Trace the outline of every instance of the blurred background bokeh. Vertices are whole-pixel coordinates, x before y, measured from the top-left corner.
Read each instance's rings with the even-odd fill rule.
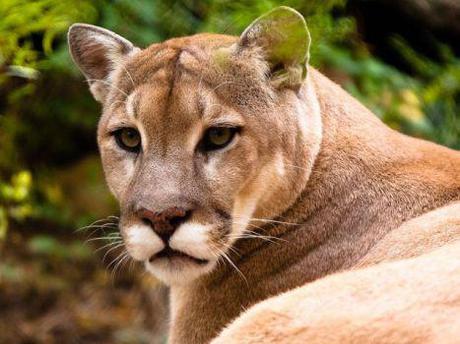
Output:
[[[122,247],[117,247],[116,222],[117,208],[104,183],[97,151],[95,131],[99,115],[99,106],[91,97],[83,78],[72,64],[66,46],[66,30],[73,22],[87,22],[113,30],[142,47],[171,37],[187,35],[203,31],[238,34],[257,16],[279,5],[287,5],[295,8],[306,16],[313,38],[311,64],[340,84],[369,107],[391,127],[414,136],[425,138],[456,149],[460,149],[460,0],[454,0],[260,0],[248,1],[226,0],[94,0],[0,0],[0,343],[147,343],[162,311],[151,302],[151,291],[159,285],[121,255]],[[105,219],[88,228],[84,227],[100,219]]]

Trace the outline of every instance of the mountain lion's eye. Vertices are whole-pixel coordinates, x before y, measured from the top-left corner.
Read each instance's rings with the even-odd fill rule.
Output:
[[[136,129],[130,128],[121,128],[123,129],[116,130],[113,134],[117,143],[119,147],[125,150],[132,152],[139,152],[141,144],[141,138],[139,133]]]
[[[202,143],[202,150],[207,151],[215,150],[223,148],[229,144],[233,139],[235,135],[239,130],[241,128],[233,127],[212,127],[207,130],[203,138]]]

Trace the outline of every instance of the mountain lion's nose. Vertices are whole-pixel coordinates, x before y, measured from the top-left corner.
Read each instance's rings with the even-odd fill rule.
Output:
[[[174,233],[178,226],[184,222],[190,217],[192,210],[187,210],[183,208],[177,207],[172,207],[160,212],[154,212],[150,210],[143,208],[138,211],[138,215],[144,223],[148,224],[159,237],[167,244],[170,238]]]

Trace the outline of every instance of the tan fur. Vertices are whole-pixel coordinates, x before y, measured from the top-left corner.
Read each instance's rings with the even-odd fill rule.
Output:
[[[359,326],[364,336],[381,323],[385,327],[375,336],[390,341],[419,335],[418,329],[398,324],[396,313],[406,320],[413,315],[417,324],[436,322],[433,337],[460,333],[441,330],[442,309],[440,304],[460,274],[454,249],[450,246],[434,253],[431,271],[414,273],[414,281],[434,279],[437,264],[441,264],[439,284],[433,284],[436,308],[423,305],[428,292],[418,288],[419,284],[403,278],[410,268],[422,265],[431,257],[427,252],[459,239],[458,205],[428,213],[460,199],[460,153],[425,141],[407,137],[390,129],[345,91],[311,67],[301,83],[298,63],[306,57],[272,62],[270,45],[253,42],[246,44],[246,38],[207,34],[173,39],[138,50],[116,36],[94,41],[92,28],[77,26],[68,33],[72,54],[85,75],[95,74],[102,78],[96,98],[104,105],[98,132],[98,140],[108,184],[120,203],[122,231],[129,253],[171,286],[171,343],[206,343],[215,338],[224,327],[250,307],[265,299],[304,285],[273,300],[280,311],[263,318],[259,311],[272,307],[271,299],[245,314],[223,333],[219,343],[248,337],[248,343],[284,338],[290,343],[314,333],[318,342],[326,329],[343,327],[344,331],[332,340],[359,341],[351,333]],[[181,205],[194,205],[190,221],[200,234],[182,234],[181,244],[191,237],[186,253],[210,261],[204,268],[191,264],[149,263],[149,258],[162,248],[141,234],[146,229],[135,211],[140,206],[156,211]],[[226,149],[206,156],[200,155],[195,149],[206,128],[224,122],[243,127],[241,133]],[[142,153],[136,157],[119,149],[109,132],[120,126],[136,127],[142,135]],[[105,74],[93,63],[85,64],[82,59],[103,60],[124,49],[126,54],[117,57],[117,67],[108,71],[109,61],[102,64]],[[384,289],[396,305],[382,311],[382,319],[374,323],[372,309],[385,301]],[[351,301],[342,298],[342,280],[356,287],[358,295]],[[398,298],[407,294],[415,294],[407,314],[398,307]],[[330,306],[323,308],[314,303],[316,292],[325,300],[331,297]],[[342,307],[358,304],[362,312],[347,315]],[[312,284],[308,283],[330,274],[353,270]],[[374,293],[377,300],[360,299],[360,293]],[[458,303],[445,312],[459,317]],[[306,305],[300,309],[294,307],[297,296]],[[392,263],[381,263],[387,260],[407,259],[415,256],[421,257]],[[270,73],[281,62],[281,74]],[[109,42],[108,54],[100,42]],[[307,309],[314,306],[314,319]],[[386,284],[386,270],[392,277]],[[199,249],[192,245],[200,238]]]
[[[434,343],[452,344],[458,343],[460,330],[460,240],[431,252],[411,259],[376,265],[368,268],[333,275],[257,304],[231,324],[212,344],[252,344],[265,343],[269,344],[324,343]]]
[[[458,240],[460,228],[460,203],[456,202],[447,206],[436,209],[414,219],[408,221],[388,234],[383,238],[371,249],[365,255],[354,268],[358,268],[379,263],[385,261],[395,260],[414,257],[439,247],[439,246]]]

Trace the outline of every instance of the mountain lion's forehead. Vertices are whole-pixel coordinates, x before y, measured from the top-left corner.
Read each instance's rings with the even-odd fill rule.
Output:
[[[161,43],[155,44],[134,54],[119,70],[116,88],[124,92],[115,92],[113,101],[123,101],[123,96],[128,96],[138,88],[150,89],[144,101],[157,108],[163,107],[164,112],[180,98],[187,100],[187,107],[199,108],[201,104],[196,97],[196,93],[212,93],[218,96],[220,102],[236,105],[264,103],[271,99],[270,91],[265,84],[265,74],[263,70],[257,67],[253,60],[242,58],[237,54],[236,37],[222,35],[201,34],[193,36],[173,39]],[[180,92],[185,89],[185,94]]]
[[[175,38],[161,43],[153,44],[145,49],[134,55],[128,62],[126,67],[135,83],[148,83],[151,78],[156,78],[158,74],[171,78],[180,73],[198,73],[203,71],[207,67],[211,67],[215,63],[214,58],[214,52],[220,48],[231,46],[236,41],[235,37],[223,35],[201,34],[192,36],[180,38]],[[129,79],[129,75],[122,75],[123,79]]]

